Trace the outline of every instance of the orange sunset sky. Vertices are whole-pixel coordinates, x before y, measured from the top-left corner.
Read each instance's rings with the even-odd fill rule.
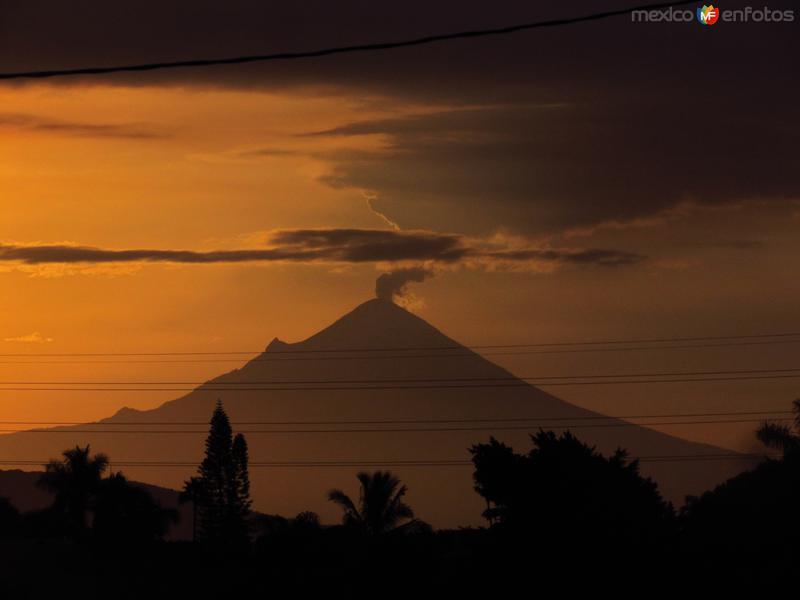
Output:
[[[229,76],[209,68],[197,76],[125,76],[0,85],[0,248],[88,246],[105,250],[256,250],[276,247],[275,233],[298,230],[376,230],[409,235],[457,236],[459,247],[480,248],[457,260],[424,254],[398,258],[224,261],[201,265],[179,261],[32,261],[6,256],[0,260],[0,374],[2,382],[107,381],[201,381],[241,365],[247,356],[163,363],[140,357],[45,357],[41,354],[260,351],[275,337],[294,342],[312,334],[373,295],[376,276],[400,266],[423,266],[431,276],[399,300],[440,330],[464,344],[497,344],[800,332],[800,214],[796,125],[785,117],[797,98],[797,83],[784,82],[780,63],[760,70],[752,49],[766,43],[785,50],[787,37],[731,29],[720,34],[717,52],[742,52],[739,68],[752,67],[759,93],[737,87],[732,66],[704,79],[685,74],[697,32],[687,33],[681,49],[638,57],[648,68],[618,67],[626,53],[624,38],[591,49],[593,35],[569,32],[560,43],[579,42],[572,52],[544,53],[561,66],[546,69],[542,51],[560,40],[551,34],[492,43],[486,51],[470,41],[455,49],[422,50],[302,66],[296,76],[284,65],[274,86],[270,67],[239,67]],[[12,2],[4,11],[4,23],[20,23],[1,43],[0,71],[175,56],[286,46],[271,17],[256,14],[252,32],[229,38],[168,40],[156,30],[133,45],[123,18],[100,38],[80,26],[57,28],[59,15],[43,25],[40,39],[25,37],[26,6]],[[521,376],[788,368],[798,368],[798,343],[686,350],[489,356]],[[788,408],[797,393],[797,378],[764,381],[552,388],[547,391],[578,404],[615,415]],[[153,408],[178,393],[17,391],[0,389],[0,420],[81,421],[106,417],[122,407]],[[713,427],[671,426],[668,432],[737,449],[753,448],[751,423]],[[373,7],[371,37],[394,36],[400,26],[413,35],[421,25]],[[605,36],[683,35],[683,30],[644,32],[626,21],[597,25]],[[314,28],[292,43],[310,47],[357,36],[352,30],[320,37]],[[199,28],[221,17],[201,2],[190,17]],[[456,26],[480,21],[478,3],[467,3]],[[525,10],[519,2],[493,9],[508,21]],[[91,53],[92,44],[118,38],[104,53]],[[714,121],[703,127],[694,120],[710,107]],[[434,12],[434,26],[448,24],[447,14]],[[512,54],[515,68],[496,58]]]

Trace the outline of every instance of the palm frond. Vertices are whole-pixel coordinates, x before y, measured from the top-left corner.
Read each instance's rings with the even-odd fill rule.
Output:
[[[328,500],[342,507],[345,513],[345,518],[353,518],[358,516],[359,512],[351,498],[341,490],[335,489],[328,492]]]
[[[755,432],[758,440],[768,447],[784,451],[792,450],[800,446],[800,436],[794,433],[788,425],[766,422]]]

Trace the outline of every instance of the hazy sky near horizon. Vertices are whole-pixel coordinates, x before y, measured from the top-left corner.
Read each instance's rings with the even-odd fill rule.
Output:
[[[0,354],[260,350],[275,336],[294,342],[310,335],[374,294],[376,276],[400,267],[425,268],[433,276],[410,287],[409,308],[463,344],[486,344],[791,332],[800,330],[800,154],[798,148],[797,23],[641,24],[622,18],[557,29],[389,52],[284,63],[0,85]],[[88,0],[72,3],[10,1],[0,6],[0,72],[298,49],[388,39],[590,12],[597,3],[496,3],[458,2],[396,4],[308,2],[292,7],[253,2],[104,3]],[[560,397],[614,414],[711,411],[785,407],[798,395],[797,379],[779,381],[549,389]],[[495,357],[519,375],[798,367],[798,344],[687,351]],[[50,364],[8,356],[0,360],[3,381],[205,379],[237,366],[235,362],[154,364],[130,362]],[[175,393],[90,395],[0,391],[0,419],[75,420],[101,418],[123,406],[157,406]],[[674,433],[740,448],[748,447],[748,426],[669,429]]]

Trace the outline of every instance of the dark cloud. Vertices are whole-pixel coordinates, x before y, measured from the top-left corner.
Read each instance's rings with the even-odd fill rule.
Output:
[[[792,76],[800,46],[796,23],[722,23],[712,28],[693,23],[633,23],[628,17],[480,40],[468,40],[402,50],[279,63],[118,75],[93,79],[52,80],[54,86],[100,82],[128,85],[192,85],[339,94],[393,108],[410,100],[416,105],[462,107],[425,116],[356,123],[326,133],[339,136],[378,134],[388,137],[390,149],[383,153],[343,152],[328,156],[332,169],[327,183],[375,191],[374,209],[405,227],[484,233],[500,224],[526,233],[557,230],[654,215],[686,200],[716,205],[755,197],[776,202],[796,196],[800,181],[799,122],[794,116],[800,95],[800,79]],[[487,12],[486,3],[475,0],[393,3],[315,0],[298,3],[270,3],[247,0],[177,0],[155,3],[89,0],[74,2],[8,0],[0,5],[0,71],[43,69],[267,53],[389,40],[590,13],[599,9],[593,0],[576,0],[568,4],[497,0]],[[796,8],[790,0],[774,0],[770,9]],[[747,0],[729,0],[723,9],[742,8]]]
[[[19,129],[81,137],[137,139],[155,139],[167,137],[166,133],[157,130],[151,126],[133,123],[127,124],[85,123],[56,120],[31,114],[11,113],[0,113],[0,128]]]
[[[765,241],[759,240],[742,239],[740,240],[727,240],[719,241],[707,244],[712,247],[744,251],[755,251],[764,249],[767,245]]]
[[[637,81],[642,90],[654,83],[739,87],[741,73],[758,79],[780,74],[788,80],[784,67],[791,63],[790,46],[797,43],[794,28],[762,23],[727,23],[710,31],[696,23],[642,24],[623,16],[597,22],[477,40],[467,40],[401,50],[288,62],[140,73],[81,80],[128,84],[192,84],[268,88],[316,85],[345,87],[382,92],[469,99],[504,98],[528,85],[535,85],[540,96],[555,93],[554,87],[612,87]],[[438,33],[486,28],[597,12],[596,0],[575,0],[570,3],[532,3],[521,0],[496,0],[491,11],[479,0],[446,0],[434,3],[416,0],[399,3],[366,3],[360,0],[307,0],[301,3],[258,2],[253,0],[170,0],[163,2],[80,0],[68,3],[51,0],[7,0],[0,4],[0,71],[81,67],[298,51],[335,46],[405,39]],[[770,9],[792,8],[791,0],[772,0]],[[742,0],[729,0],[725,8],[738,8],[748,3]],[[717,108],[736,100],[730,97]]]
[[[264,248],[233,250],[203,251],[151,249],[116,250],[74,245],[26,245],[0,244],[0,262],[12,262],[30,265],[59,264],[88,264],[150,262],[161,262],[193,264],[260,262],[348,263],[382,263],[427,262],[445,265],[464,263],[479,266],[538,262],[609,266],[623,266],[640,262],[644,257],[621,251],[596,249],[578,249],[510,248],[496,242],[484,242],[457,235],[431,232],[357,229],[302,229],[277,231],[270,235]]]
[[[270,249],[260,250],[229,250],[204,252],[198,251],[144,249],[114,250],[83,246],[61,245],[40,245],[30,246],[0,245],[0,261],[10,261],[33,265],[59,263],[88,263],[165,262],[197,264],[208,263],[291,260],[301,260],[301,253],[284,252]],[[309,254],[306,260],[314,260]]]
[[[612,267],[632,265],[645,261],[646,257],[639,254],[621,251],[604,249],[568,250],[556,250],[525,249],[515,250],[487,252],[482,256],[491,260],[515,262],[520,261],[536,261],[570,263],[580,265],[592,265]]]
[[[433,271],[422,267],[411,267],[395,270],[382,274],[376,279],[375,290],[376,297],[383,300],[392,301],[405,295],[408,284],[413,282],[420,283],[424,281],[433,275]]]
[[[277,232],[271,239],[271,243],[290,248],[301,248],[308,252],[316,252],[334,255],[347,262],[366,262],[383,261],[390,262],[408,260],[435,260],[439,262],[455,262],[465,257],[470,251],[461,236],[423,231],[406,231],[355,229],[302,229]]]
[[[27,264],[76,263],[170,262],[191,264],[288,261],[299,262],[331,262],[354,263],[415,261],[430,260],[442,263],[453,263],[463,258],[471,252],[460,236],[427,232],[405,232],[352,229],[305,229],[277,231],[270,236],[265,248],[235,250],[199,251],[151,249],[115,250],[73,245],[0,245],[0,261],[13,261]]]
[[[581,14],[598,10],[592,0],[577,0],[569,6],[535,6],[519,0],[498,0],[487,13],[485,3],[469,0],[436,2],[366,3],[359,0],[307,0],[301,3],[258,2],[251,0],[171,0],[157,4],[121,0],[111,3],[98,0],[81,0],[66,5],[55,0],[7,0],[0,5],[0,71],[96,66],[292,51],[400,39],[456,30],[501,26],[511,23]],[[575,41],[587,37],[586,46],[607,34],[614,22],[608,22],[594,28],[580,27],[575,31],[546,31],[471,42],[466,41],[395,51],[279,63],[180,70],[83,79],[79,82],[101,81],[131,85],[150,84],[205,85],[268,88],[315,85],[357,87],[376,93],[432,93],[441,97],[471,94],[465,81],[498,82],[513,76],[519,81],[527,80],[525,66],[537,69],[544,78],[558,73],[553,54],[546,60],[540,53],[563,35],[576,52]],[[482,90],[481,95],[493,93],[500,98],[505,90]]]
[[[655,215],[685,201],[710,206],[753,200],[785,202],[800,185],[800,157],[795,142],[800,133],[800,123],[775,126],[765,123],[745,125],[716,117],[697,128],[697,107],[669,106],[658,94],[639,95],[637,110],[630,113],[625,105],[613,106],[601,102],[554,105],[510,105],[440,112],[418,116],[353,123],[315,135],[340,136],[382,135],[389,147],[373,153],[344,151],[327,155],[332,171],[322,179],[331,186],[365,189],[375,194],[374,206],[402,226],[444,228],[478,232],[500,226],[533,233],[550,232],[609,221],[624,221]],[[752,142],[754,132],[743,129],[757,126],[770,144],[755,153]]]

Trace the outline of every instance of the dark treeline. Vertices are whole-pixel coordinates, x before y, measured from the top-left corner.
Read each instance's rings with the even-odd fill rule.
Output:
[[[70,587],[85,597],[269,597],[323,595],[329,597],[404,597],[418,593],[444,593],[448,596],[493,597],[514,590],[543,591],[546,584],[567,590],[630,589],[641,593],[684,592],[699,584],[715,589],[784,583],[795,586],[800,547],[800,399],[794,403],[797,419],[793,427],[765,423],[757,432],[758,439],[783,455],[762,463],[675,509],[622,449],[606,457],[570,433],[539,432],[531,436],[531,446],[520,452],[494,439],[470,447],[475,491],[485,502],[486,527],[436,531],[417,517],[406,501],[406,486],[391,472],[358,473],[358,497],[331,489],[327,499],[342,509],[341,525],[323,526],[315,513],[306,511],[289,518],[250,512],[247,443],[241,434],[235,435],[221,404],[213,413],[204,459],[180,496],[193,505],[194,542],[161,542],[176,513],[160,508],[143,489],[130,484],[122,473],[108,473],[108,458],[77,446],[48,464],[38,483],[53,494],[54,504],[46,510],[22,515],[8,502],[0,500],[0,593],[3,597],[46,598]]]
[[[161,508],[145,489],[130,483],[121,472],[112,472],[104,477],[109,468],[109,459],[103,454],[92,455],[88,445],[64,451],[61,460],[50,460],[37,482],[38,486],[52,493],[54,500],[51,506],[43,510],[21,514],[5,499],[0,499],[0,538],[56,539],[90,543],[138,545],[161,540],[178,517],[176,511]]]

